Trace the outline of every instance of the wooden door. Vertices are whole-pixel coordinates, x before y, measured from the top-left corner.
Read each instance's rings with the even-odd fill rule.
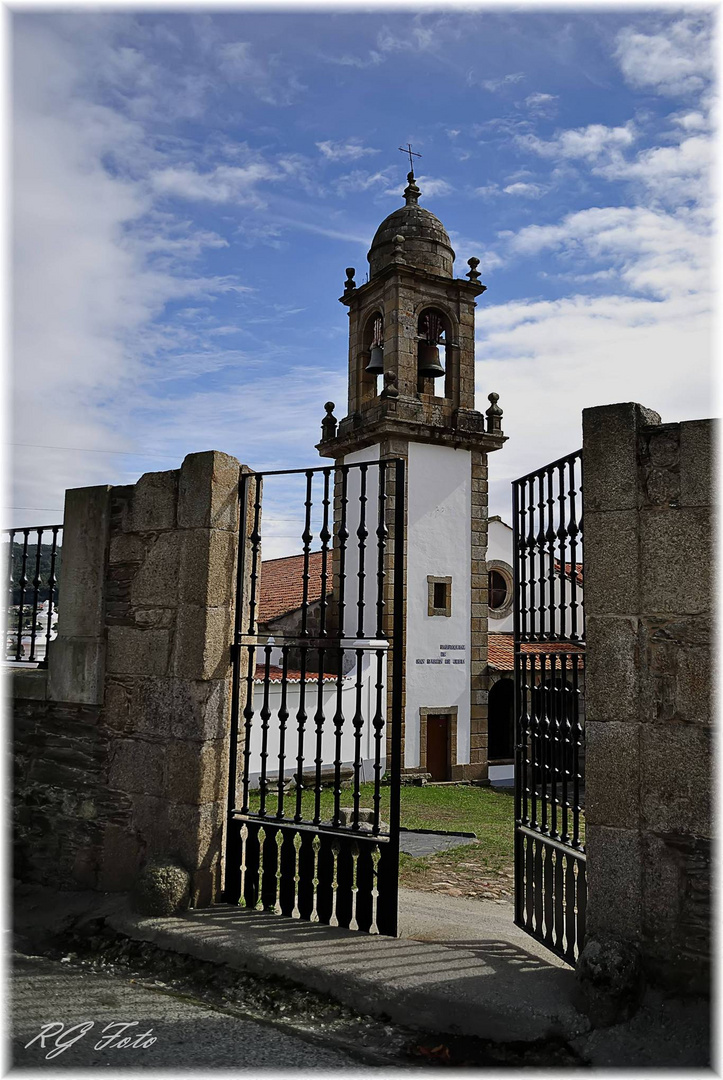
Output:
[[[433,780],[439,780],[443,781],[449,779],[449,717],[445,715],[427,715],[427,770],[431,775]]]

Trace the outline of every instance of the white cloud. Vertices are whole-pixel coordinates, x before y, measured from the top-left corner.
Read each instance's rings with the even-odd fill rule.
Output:
[[[452,185],[443,179],[439,178],[429,177],[421,175],[415,178],[417,185],[420,189],[423,200],[429,197],[443,197],[449,195],[454,189]],[[393,196],[400,197],[406,185],[406,181],[401,185],[395,185],[388,188],[383,192],[383,196]]]
[[[537,108],[551,105],[552,102],[558,99],[558,95],[552,95],[548,93],[536,92],[527,96],[524,101],[524,104],[531,108]]]
[[[454,189],[452,185],[443,179],[424,176],[420,176],[416,178],[416,182],[422,192],[423,197],[443,197],[449,195]]]
[[[573,296],[554,301],[519,301],[493,307],[481,306],[478,316],[477,368],[477,402],[484,402],[490,391],[498,392],[503,413],[503,429],[509,440],[501,452],[490,459],[490,511],[508,517],[510,510],[509,481],[580,446],[581,410],[604,403],[635,400],[660,412],[665,422],[710,415],[711,371],[710,305],[705,299],[689,295],[669,298],[662,302],[613,294],[602,297]]]
[[[675,124],[687,132],[698,131],[704,131],[708,129],[710,125],[710,120],[705,114],[699,111],[671,114],[668,119]]]
[[[153,189],[159,194],[189,200],[206,200],[220,203],[232,201],[242,204],[263,205],[263,201],[256,190],[261,181],[277,180],[281,178],[281,173],[261,161],[240,167],[223,165],[204,173],[199,171],[194,165],[169,167],[155,172],[150,178]]]
[[[709,137],[695,136],[685,140],[676,146],[650,148],[641,152],[634,161],[626,161],[620,157],[615,157],[609,162],[594,170],[609,179],[625,179],[638,182],[645,187],[653,198],[676,205],[690,201],[702,204],[709,201],[710,195],[708,176],[712,165],[713,149],[712,141]]]
[[[324,54],[320,54],[320,58],[326,62],[342,66],[351,67],[361,69],[377,66],[383,62],[385,58],[381,53],[371,49],[366,57],[360,57],[349,54],[345,54],[338,56],[332,56]]]
[[[359,140],[352,139],[345,143],[335,142],[330,140],[316,143],[317,148],[328,161],[355,161],[365,156],[377,154],[381,151],[377,149],[363,146]]]
[[[621,280],[630,289],[671,300],[681,294],[706,293],[710,287],[710,240],[705,229],[692,220],[641,207],[589,208],[569,215],[557,225],[526,227],[509,240],[511,252],[527,256],[551,249],[567,260],[578,258],[611,264],[617,268]]]
[[[636,131],[632,121],[622,126],[610,127],[600,124],[592,124],[582,128],[558,131],[552,139],[545,141],[529,133],[516,136],[519,145],[544,157],[571,159],[581,159],[592,162],[613,151],[631,146],[636,139]]]
[[[545,193],[547,189],[541,185],[529,182],[516,182],[509,185],[502,189],[505,194],[535,199],[539,198]]]
[[[491,272],[502,265],[502,260],[497,253],[486,248],[484,244],[479,240],[462,235],[450,229],[449,235],[456,257],[455,264],[457,277],[467,272],[468,268],[465,264],[469,258],[473,256],[479,259],[478,271],[483,274]]]
[[[364,191],[383,186],[387,187],[395,170],[390,168],[373,173],[363,170],[356,170],[338,177],[333,185],[334,191],[342,197],[355,192]]]
[[[510,73],[495,79],[489,79],[481,81],[480,85],[485,89],[491,92],[496,92],[504,87],[518,83],[525,78],[524,73],[520,72]],[[472,75],[468,81],[476,82],[476,80]]]
[[[245,41],[223,43],[217,50],[217,63],[220,71],[230,83],[248,87],[259,99],[268,104],[279,106],[287,106],[293,103],[306,88],[299,80],[286,58],[282,59],[281,55],[261,56],[257,47]]]
[[[630,27],[625,27],[618,34],[615,55],[625,78],[633,87],[651,90],[661,95],[672,96],[696,93],[704,89],[713,73],[710,21],[707,17],[699,18],[687,17],[671,23],[652,34]]]
[[[233,278],[189,273],[189,264],[207,249],[226,245],[226,241],[210,229],[197,229],[158,210],[145,176],[161,159],[139,122],[94,101],[86,59],[110,53],[115,21],[97,20],[77,41],[60,33],[56,23],[19,19],[15,28],[13,102],[13,225],[14,257],[13,304],[14,418],[18,440],[101,450],[135,450],[137,433],[127,419],[148,377],[168,366],[163,350],[185,341],[181,329],[158,324],[168,302],[186,297],[208,301],[224,291],[239,294],[244,287]],[[43,452],[42,468],[35,452],[26,447],[15,463],[16,491],[11,503],[18,506],[55,507],[64,488],[117,481],[125,476],[126,459],[101,453]],[[124,59],[141,75],[135,55]]]
[[[474,195],[483,198],[490,198],[499,195],[501,190],[498,184],[493,182],[476,188],[472,191]]]

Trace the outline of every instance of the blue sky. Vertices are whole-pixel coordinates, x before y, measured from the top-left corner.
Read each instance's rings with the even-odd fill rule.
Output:
[[[400,204],[408,164],[397,148],[409,141],[422,155],[416,169],[423,202],[445,223],[457,254],[457,275],[476,254],[487,290],[477,309],[477,407],[485,409],[489,391],[499,392],[508,444],[491,458],[491,512],[509,517],[509,480],[580,445],[581,408],[631,398],[657,410],[669,421],[710,415],[712,306],[710,165],[713,150],[712,17],[706,8],[439,11],[324,11],[115,12],[17,11],[12,15],[14,444],[14,477],[12,525],[57,520],[65,487],[134,481],[143,471],[176,467],[187,452],[218,448],[259,469],[314,465],[323,403],[331,397],[345,414],[347,315],[339,302],[347,265],[363,280],[369,243],[378,223]]]

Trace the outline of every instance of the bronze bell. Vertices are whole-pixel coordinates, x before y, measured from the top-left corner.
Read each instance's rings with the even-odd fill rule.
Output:
[[[370,352],[370,359],[368,364],[365,369],[368,374],[376,376],[382,374],[384,370],[383,357],[383,348],[379,345],[372,345]]]
[[[440,363],[438,346],[423,341],[419,343],[418,356],[418,373],[420,377],[429,378],[436,378],[445,374],[444,370]]]

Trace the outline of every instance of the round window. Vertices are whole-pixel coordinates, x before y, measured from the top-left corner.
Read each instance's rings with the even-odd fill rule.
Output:
[[[494,610],[501,608],[505,604],[508,594],[508,586],[505,577],[498,571],[493,569],[489,573],[489,580],[488,584],[489,592],[489,607]]]

